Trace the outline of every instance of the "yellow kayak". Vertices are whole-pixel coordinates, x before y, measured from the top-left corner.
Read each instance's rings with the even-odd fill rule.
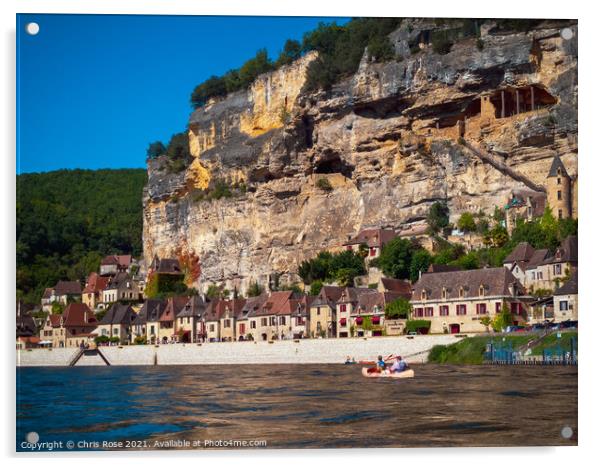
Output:
[[[365,377],[372,377],[376,378],[380,377],[391,378],[414,378],[414,372],[411,368],[402,372],[389,373],[385,372],[368,372],[370,368],[362,368],[362,375]]]

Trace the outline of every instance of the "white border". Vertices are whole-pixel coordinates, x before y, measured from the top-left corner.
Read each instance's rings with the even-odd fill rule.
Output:
[[[423,464],[439,463],[493,465],[544,463],[548,465],[591,463],[602,442],[598,439],[600,412],[600,359],[602,340],[596,327],[602,310],[595,299],[600,282],[595,265],[602,264],[600,256],[600,205],[601,193],[598,187],[602,170],[602,154],[598,149],[601,104],[599,55],[602,41],[602,21],[592,3],[581,2],[505,0],[501,2],[480,2],[474,5],[467,2],[432,0],[428,2],[371,2],[364,0],[305,0],[301,1],[269,0],[172,1],[158,0],[98,0],[94,2],[76,2],[72,0],[6,0],[0,4],[2,11],[2,87],[4,108],[1,114],[3,151],[1,216],[2,222],[2,265],[0,278],[4,340],[1,349],[6,372],[3,394],[5,419],[2,425],[1,435],[4,452],[10,464],[16,461],[14,451],[14,423],[15,419],[13,326],[14,316],[15,232],[14,188],[15,160],[15,13],[194,14],[321,16],[543,17],[579,18],[580,51],[579,76],[580,133],[579,192],[581,269],[580,278],[580,328],[579,447],[557,448],[357,450],[343,450],[240,452],[157,452],[151,455],[108,453],[82,458],[83,454],[27,456],[28,461],[55,464],[85,463],[93,465],[116,461],[121,462],[117,457],[125,457],[130,464],[166,463],[168,456],[180,456],[176,461],[194,462],[234,460],[251,465],[282,464],[293,465],[318,461],[343,461],[349,464],[419,462]]]

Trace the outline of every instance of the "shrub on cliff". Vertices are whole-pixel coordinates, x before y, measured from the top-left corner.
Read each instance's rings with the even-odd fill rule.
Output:
[[[476,231],[477,227],[473,214],[469,212],[465,212],[461,214],[461,215],[458,221],[458,227],[461,231],[465,232],[472,232]]]
[[[320,177],[316,182],[316,187],[317,187],[323,191],[328,192],[332,191],[334,189],[333,188],[330,182],[327,178],[323,177]]]
[[[442,202],[438,201],[431,205],[427,218],[427,222],[432,233],[436,233],[449,226],[449,210],[448,205]]]
[[[288,39],[285,43],[283,49],[275,63],[275,67],[277,68],[281,66],[287,65],[300,58],[302,51],[301,45],[299,41],[295,40]]]
[[[206,104],[209,99],[213,97],[222,96],[228,94],[225,77],[220,77],[213,75],[195,88],[191,96],[191,103],[194,108],[198,108]]]
[[[149,159],[153,159],[165,154],[166,153],[166,149],[164,145],[161,141],[155,141],[157,142],[150,143],[148,148],[147,149],[147,158]]]
[[[264,291],[264,288],[255,281],[255,282],[251,284],[247,290],[247,298],[260,296]]]

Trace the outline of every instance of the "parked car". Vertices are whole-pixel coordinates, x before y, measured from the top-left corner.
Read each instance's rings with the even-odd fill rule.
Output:
[[[410,333],[409,331],[407,335],[410,336],[416,336],[419,334],[415,331],[411,331]]]
[[[568,320],[570,321],[565,321],[560,323],[560,328],[577,328],[578,326],[578,321],[572,321]]]
[[[513,326],[508,326],[505,331],[506,333],[519,332],[523,332],[525,331],[525,327],[524,326],[520,326],[512,325]]]

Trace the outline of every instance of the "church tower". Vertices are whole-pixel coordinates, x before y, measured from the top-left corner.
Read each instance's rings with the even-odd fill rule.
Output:
[[[566,169],[559,156],[555,155],[551,167],[546,180],[547,204],[550,208],[554,216],[559,219],[572,217],[571,185],[572,181]]]

